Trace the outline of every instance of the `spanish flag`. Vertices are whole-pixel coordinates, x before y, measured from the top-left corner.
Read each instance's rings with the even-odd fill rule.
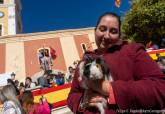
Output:
[[[121,0],[115,0],[115,6],[119,8],[121,4]]]

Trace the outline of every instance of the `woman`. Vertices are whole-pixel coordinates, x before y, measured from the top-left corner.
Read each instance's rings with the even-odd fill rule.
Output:
[[[13,86],[11,85],[7,85],[5,86],[4,86],[0,92],[0,101],[3,103],[2,114],[23,114],[21,105],[20,104],[16,97],[16,92]]]
[[[96,114],[100,113],[96,109],[96,103],[101,102],[103,96],[107,96],[108,105],[104,112],[107,114],[113,114],[127,112],[125,113],[130,113],[134,111],[140,111],[137,113],[141,113],[148,109],[153,111],[157,109],[158,110],[165,108],[165,77],[160,70],[158,66],[146,52],[144,46],[140,44],[136,43],[129,44],[125,41],[120,38],[120,24],[121,26],[120,18],[116,14],[112,13],[106,13],[100,17],[97,23],[95,30],[95,39],[98,49],[90,55],[96,54],[94,55],[102,56],[106,62],[109,66],[111,74],[112,74],[113,82],[106,80],[99,84],[96,82],[89,81],[88,88],[90,88],[94,91],[96,91],[98,95],[93,96],[88,102],[88,107],[83,110],[80,106],[83,97],[84,91],[81,87],[80,83],[78,80],[79,75],[79,71],[77,67],[69,96],[67,100],[69,108],[76,114],[82,113],[85,114]],[[143,109],[141,110],[138,109]]]
[[[17,87],[13,81],[12,79],[7,79],[7,82],[8,84],[13,86],[16,92],[16,95],[19,95],[20,93],[19,89]]]
[[[34,88],[36,86],[34,82],[33,84],[31,77],[26,77],[25,82],[25,86],[26,90],[28,88]]]
[[[40,98],[40,102],[39,104],[35,103],[34,102],[34,98],[31,91],[25,91],[20,98],[20,101],[22,105],[23,109],[26,114],[50,114],[51,112],[51,110],[47,101],[46,98],[42,97]]]

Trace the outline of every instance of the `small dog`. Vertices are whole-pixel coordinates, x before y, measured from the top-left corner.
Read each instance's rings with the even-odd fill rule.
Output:
[[[81,85],[85,90],[85,91],[81,105],[82,108],[86,108],[88,105],[88,99],[90,99],[90,94],[93,94],[90,89],[88,88],[87,84],[86,84],[88,80],[92,80],[94,81],[98,80],[102,80],[102,81],[106,79],[106,78],[111,81],[113,81],[112,76],[110,74],[109,68],[107,64],[105,62],[102,57],[93,57],[89,55],[87,55],[87,57],[86,55],[84,59],[79,65],[79,72],[80,76],[79,76],[78,80],[82,82],[82,85]],[[105,114],[105,109],[104,111],[105,107],[106,109],[107,103],[106,97],[105,98],[104,97],[102,101],[103,102],[97,103],[97,107],[99,110],[101,114]]]

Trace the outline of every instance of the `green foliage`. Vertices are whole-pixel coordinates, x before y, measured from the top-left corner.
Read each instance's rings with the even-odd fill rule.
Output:
[[[151,41],[158,44],[160,42],[161,38],[165,37],[165,0],[132,0],[132,8],[126,14],[123,21],[121,29],[123,38],[128,39],[132,41],[138,41],[146,43],[146,42]]]
[[[0,0],[0,4],[2,4],[4,1],[5,0]]]

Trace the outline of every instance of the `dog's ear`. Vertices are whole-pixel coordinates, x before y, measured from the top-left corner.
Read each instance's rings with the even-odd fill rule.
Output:
[[[103,70],[103,74],[104,74],[108,75],[110,71],[109,72],[109,68],[108,64],[105,63],[105,61],[103,61],[102,65],[101,65]]]
[[[99,64],[101,64],[102,58],[101,57],[97,57],[96,59],[96,63]]]
[[[89,62],[86,61],[84,65],[84,69],[83,74],[86,78],[89,78],[90,74],[90,69],[92,62],[93,61],[87,61]]]
[[[99,57],[96,59],[96,62],[98,65],[99,63],[103,72],[103,74],[104,74],[108,75],[109,73],[109,66],[108,65],[103,58]]]
[[[94,57],[89,54],[85,54],[84,57],[84,61],[87,63],[92,63],[90,62],[94,61]]]
[[[101,60],[102,71],[103,69],[103,74],[108,75],[110,71],[109,72],[109,67],[107,63],[103,60],[102,62]]]
[[[79,79],[77,80],[81,81],[82,79],[83,74],[84,70],[84,66],[85,62],[84,61],[80,62],[80,63],[78,67],[79,69]]]

